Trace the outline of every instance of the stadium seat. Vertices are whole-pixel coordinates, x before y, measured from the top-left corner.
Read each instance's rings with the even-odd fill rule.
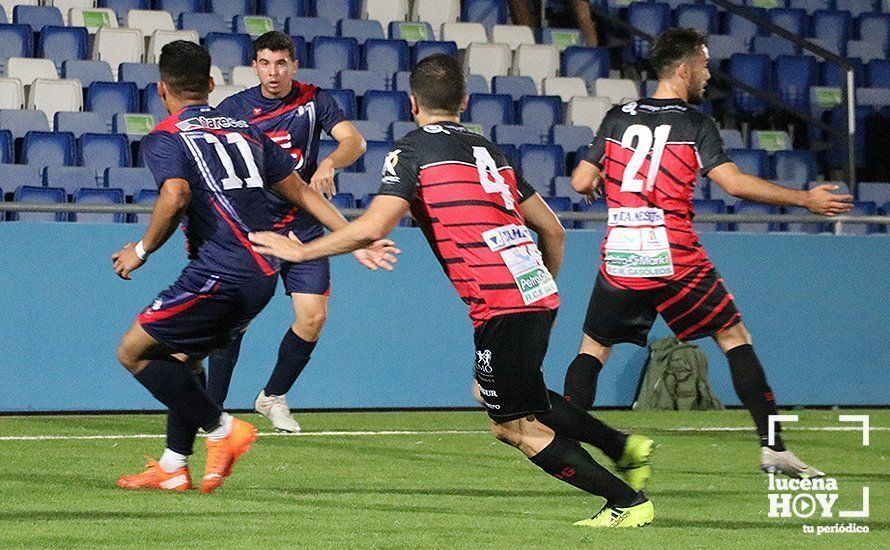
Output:
[[[738,15],[731,13],[725,14],[724,34],[730,35],[735,37],[748,46],[754,37],[759,34],[759,30],[756,24]],[[748,10],[761,17],[767,18],[767,11],[761,8],[752,7],[748,7]]]
[[[478,93],[490,93],[489,82],[484,76],[476,74],[466,75],[466,84],[467,94]]]
[[[762,149],[769,152],[789,150],[792,149],[792,145],[791,138],[788,133],[783,131],[761,130],[756,130],[751,133],[750,142],[751,140],[751,148],[756,149]]]
[[[730,149],[726,151],[730,158],[739,168],[743,172],[763,178],[769,178],[768,155],[766,151],[755,149]]]
[[[324,70],[335,73],[345,70],[354,70],[358,68],[358,46],[356,40],[351,38],[321,37],[315,37],[312,42],[311,54],[313,67],[317,70]]]
[[[183,13],[199,12],[203,7],[203,0],[154,0],[153,4],[157,9],[166,11],[171,15],[174,20],[179,21],[180,17]]]
[[[810,87],[816,84],[817,68],[814,58],[809,56],[779,56],[775,61],[775,87],[781,99],[790,105],[805,112],[809,112],[810,96]]]
[[[551,183],[550,196],[564,196],[572,198],[576,197],[577,195],[571,185],[571,176],[556,176]]]
[[[110,28],[114,29],[118,28],[118,20],[117,16],[113,10],[106,8],[70,8],[68,16],[68,24],[71,26],[81,27],[86,27],[91,35],[95,35],[101,28]]]
[[[209,33],[226,33],[231,32],[231,27],[227,25],[225,20],[221,15],[212,13],[190,13],[186,12],[179,15],[178,26],[180,30],[193,30],[197,32],[201,40],[204,40]]]
[[[710,214],[726,214],[726,206],[723,200],[715,200],[695,199],[693,202],[693,208],[697,215]],[[725,224],[710,222],[701,222],[694,218],[694,230],[700,232],[721,231],[725,230]]]
[[[125,204],[124,192],[120,189],[96,188],[82,188],[76,190],[73,195],[73,202],[81,204]],[[126,215],[119,213],[108,214],[108,213],[82,213],[77,213],[71,214],[71,221],[75,221],[81,223],[124,223]]]
[[[812,17],[812,37],[826,43],[828,49],[840,55],[846,55],[846,44],[849,37],[852,23],[850,13],[846,12],[830,10],[817,10]]]
[[[565,175],[564,153],[561,147],[554,145],[524,144],[519,147],[520,155],[520,168],[525,179],[539,190],[544,189],[546,195],[546,190],[554,177]]]
[[[64,189],[22,185],[16,189],[13,196],[13,200],[17,202],[40,203],[51,203],[62,204],[66,202],[66,195]],[[17,221],[40,222],[49,222],[54,221],[58,222],[67,221],[67,215],[59,212],[55,213],[20,212],[12,214],[12,219]]]
[[[275,29],[274,21],[271,17],[254,15],[236,15],[233,24],[234,32],[248,35],[255,39],[262,35]]]
[[[13,58],[27,58],[33,56],[33,34],[28,26],[24,25],[14,25],[0,24],[0,70],[6,65],[8,59]]]
[[[374,175],[377,179],[375,186],[370,192],[376,192],[379,187],[379,179],[386,156],[392,148],[392,144],[386,141],[367,141],[367,148],[361,160],[364,173]]]
[[[882,59],[880,60],[874,60],[867,64],[866,71],[866,79],[869,87],[878,88],[890,88],[890,59]]]
[[[193,30],[184,31],[174,30],[156,30],[151,34],[146,51],[145,58],[148,63],[155,63],[159,60],[162,49],[165,45],[171,42],[181,40],[187,41],[195,43],[199,43],[199,37],[197,32]]]
[[[41,169],[35,166],[16,164],[0,164],[0,180],[6,189],[12,189],[22,185],[29,186],[42,186]]]
[[[590,144],[593,141],[594,133],[590,127],[582,126],[561,125],[557,124],[552,127],[550,135],[550,140],[552,144],[560,146],[567,152],[575,151]]]
[[[417,41],[413,47],[413,62],[415,65],[427,56],[441,53],[448,55],[456,56],[458,52],[457,43],[446,41]]]
[[[778,151],[772,154],[772,171],[776,180],[785,184],[792,184],[800,188],[816,179],[818,165],[814,153],[808,150],[791,150],[787,151]]]
[[[355,196],[351,193],[338,192],[335,196],[331,198],[331,202],[338,210],[351,209],[356,209],[356,201]],[[339,189],[339,182],[338,184],[338,191]]]
[[[572,212],[572,199],[568,197],[548,196],[543,196],[544,200],[551,210],[556,213],[565,212]],[[574,227],[574,221],[562,221],[561,223],[565,228],[570,229]]]
[[[374,21],[350,19],[343,19],[337,25],[339,36],[346,38],[352,38],[356,40],[359,45],[364,45],[367,41],[372,39],[381,40],[386,38],[383,28],[378,21]]]
[[[495,76],[492,80],[492,92],[496,94],[505,94],[510,96],[514,101],[518,101],[523,95],[536,95],[537,91],[534,80],[526,76]]]
[[[49,187],[64,188],[67,194],[71,194],[77,189],[83,187],[94,187],[96,183],[95,171],[91,168],[78,166],[48,166],[43,169],[42,174],[43,185]]]
[[[560,67],[559,50],[553,45],[523,45],[518,48],[514,57],[513,74],[525,76],[530,76],[534,81],[540,93],[543,79],[557,75]]]
[[[107,132],[107,125],[105,119],[100,113],[88,112],[73,112],[61,111],[55,113],[53,127],[56,132],[71,132],[77,139],[84,133],[100,133]]]
[[[72,59],[86,59],[88,55],[89,36],[85,27],[66,27],[46,26],[42,30],[38,44],[37,56],[51,59],[59,69],[64,61]]]
[[[37,110],[0,109],[0,129],[5,130],[9,130],[15,139],[24,137],[26,133],[33,131],[44,132],[50,132],[49,122],[44,112]]]
[[[664,3],[656,2],[633,2],[627,8],[627,22],[632,26],[654,37],[659,35],[670,26],[670,6]],[[634,56],[640,59],[648,59],[649,41],[633,36],[632,43],[632,49]]]
[[[461,20],[464,21],[480,23],[487,28],[491,28],[497,25],[507,23],[507,7],[506,0],[463,0],[461,3]]]
[[[213,64],[223,68],[224,72],[232,67],[249,65],[253,54],[252,43],[249,35],[243,34],[233,34],[209,33],[206,38],[205,45],[210,53]]]
[[[52,6],[16,5],[13,11],[13,24],[29,25],[34,32],[41,32],[44,26],[51,26],[64,27],[65,23],[59,10]]]
[[[347,119],[354,119],[357,114],[357,106],[356,95],[351,89],[342,89],[338,90],[326,90],[327,94],[336,101],[339,107],[343,112]]]
[[[890,201],[890,183],[884,182],[860,182],[857,186],[856,197],[858,201],[865,202],[872,202],[880,204]]]
[[[708,51],[712,61],[717,62],[728,59],[735,53],[747,53],[749,44],[738,37],[727,34],[712,34],[708,39]]]
[[[544,79],[543,84],[543,93],[546,95],[559,96],[564,103],[570,102],[573,97],[584,97],[588,96],[588,92],[585,81],[576,77],[549,77]]]
[[[529,95],[521,97],[517,106],[517,117],[519,122],[524,125],[534,127],[538,129],[542,137],[549,135],[550,129],[553,125],[562,123],[562,104],[561,99],[557,96],[534,96]]]
[[[408,96],[405,92],[385,91],[375,91],[373,90],[366,93],[361,104],[360,115],[363,120],[368,120],[375,121],[384,128],[388,128],[391,123],[398,120],[410,120],[410,112]]]
[[[835,0],[835,4],[834,9],[842,11],[849,11],[854,18],[866,13],[875,11],[875,2],[872,0]],[[890,7],[886,3],[883,11],[887,12]],[[878,3],[879,7],[881,5],[879,1]]]
[[[127,136],[122,134],[97,134],[85,133],[78,140],[78,146],[80,165],[104,170],[109,167],[130,167],[130,146]]]
[[[555,46],[561,52],[568,48],[582,45],[584,42],[578,29],[559,28],[549,27],[541,30],[541,43]]]
[[[141,189],[152,189],[156,187],[155,181],[151,173],[147,168],[109,167],[104,170],[103,175],[104,186],[108,188],[113,188],[122,189],[126,196],[135,196]]]
[[[218,14],[223,16],[226,21],[231,25],[236,15],[252,14],[256,12],[255,3],[253,0],[207,0],[207,11]]]
[[[95,7],[95,0],[52,0],[51,4],[59,10],[65,25],[70,25],[69,11],[73,8],[82,9]],[[4,13],[0,13],[0,19],[3,19],[5,15]],[[0,12],[4,12],[1,9]]]
[[[158,191],[155,189],[142,189],[133,196],[133,203],[148,206],[154,205],[158,196]],[[148,222],[150,218],[150,214],[135,214],[133,217],[133,222],[139,224],[149,223]]]
[[[609,211],[604,199],[599,199],[589,203],[581,199],[577,204],[577,211],[586,213],[606,215]],[[601,229],[605,226],[603,221],[578,221],[575,226],[579,229]],[[577,193],[569,187],[569,195],[561,195],[566,198],[577,197]],[[554,185],[554,196],[561,196],[556,193],[556,188]]]
[[[778,214],[778,209],[774,206],[744,201],[739,201],[733,207],[733,213],[742,215],[746,214],[753,215]],[[734,223],[735,231],[750,233],[757,233],[774,232],[780,230],[779,224],[773,223],[751,222]]]
[[[233,86],[216,86],[210,94],[208,100],[208,104],[213,107],[217,107],[223,100],[244,90],[243,86]]]
[[[397,141],[401,139],[406,135],[417,128],[417,123],[405,121],[397,121],[392,123],[390,131],[390,134],[393,141]]]
[[[886,58],[886,48],[881,46],[877,41],[869,40],[852,40],[847,42],[847,56],[861,59],[866,63],[876,59],[882,59]]]
[[[48,166],[74,166],[74,145],[75,139],[72,133],[62,132],[28,131],[23,138],[20,159],[20,164],[28,164],[41,167]]]
[[[406,92],[410,94],[410,71],[399,71],[394,74],[391,84],[393,89],[397,91],[401,91]]]
[[[798,233],[812,234],[832,232],[832,225],[828,223],[804,223],[791,222],[784,224],[788,232]],[[785,207],[785,214],[803,216],[812,216],[813,214],[808,210],[804,208]]]
[[[95,82],[89,86],[87,92],[85,110],[102,113],[109,122],[115,113],[128,113],[138,111],[138,90],[135,83],[129,82]]]
[[[471,94],[469,98],[468,106],[463,115],[463,119],[472,122],[480,124],[488,131],[495,126],[502,124],[511,124],[513,120],[513,101],[511,96],[503,94]]]
[[[842,87],[846,81],[846,71],[836,64],[828,62],[820,64],[820,83],[822,86],[835,87]],[[847,58],[847,61],[853,66],[854,76],[854,84],[857,86],[866,86],[866,69],[861,59],[855,58]]]
[[[145,37],[151,36],[157,30],[171,31],[175,29],[173,18],[169,12],[161,10],[150,10],[132,9],[126,13],[126,27],[132,29],[139,29]]]
[[[409,64],[409,48],[407,42],[403,40],[369,39],[364,43],[363,52],[363,68],[367,70],[374,70],[384,74],[391,74],[400,71],[407,71]]]
[[[30,86],[35,79],[53,80],[58,79],[58,75],[52,60],[46,59],[38,59],[10,58],[7,63],[6,77],[19,79],[25,87]]]
[[[376,71],[343,70],[338,74],[338,88],[354,91],[356,96],[363,96],[367,91],[371,90],[386,91],[388,88],[388,83],[389,77]]]
[[[300,82],[314,85],[326,89],[330,89],[335,87],[335,74],[323,69],[308,69],[300,67],[297,72],[296,77]]]
[[[265,15],[273,18],[276,28],[283,29],[287,19],[293,17],[305,17],[309,15],[309,0],[260,0],[257,13],[261,15]]]
[[[807,35],[807,15],[805,10],[797,8],[777,8],[767,11],[768,17],[772,23],[798,36],[802,37]]]
[[[870,42],[885,50],[890,46],[890,13],[870,13],[859,16],[859,39]],[[852,55],[849,51],[847,55]]]
[[[493,141],[499,145],[512,145],[518,147],[525,144],[540,144],[539,131],[537,128],[521,125],[512,125],[507,124],[494,126],[492,133]]]
[[[472,74],[477,74],[482,76],[489,80],[496,77],[501,77],[509,74],[511,65],[512,55],[509,49],[505,44],[472,43],[466,51],[464,60],[465,68],[465,72]],[[530,82],[534,88],[534,81]]]
[[[76,79],[80,81],[82,87],[87,87],[94,82],[111,82],[115,81],[114,75],[110,66],[107,62],[103,61],[83,60],[69,60],[64,62],[63,61],[61,73],[63,78],[68,79]]]
[[[879,109],[886,106],[890,106],[890,95],[886,88],[858,88],[856,91],[856,104],[862,106],[873,106]]]
[[[747,148],[740,131],[735,129],[721,129],[719,132],[722,139],[724,148],[729,149],[740,149]]]
[[[534,35],[530,27],[522,25],[496,25],[491,29],[493,43],[506,44],[511,50],[515,50],[521,45],[525,44],[532,45],[536,43]]]
[[[634,101],[639,98],[639,92],[635,81],[626,79],[597,78],[594,83],[594,91],[596,96],[601,97],[608,98],[613,105],[621,104],[630,101]]]
[[[233,86],[250,87],[257,86],[260,82],[258,77],[251,66],[244,66],[242,67],[234,67],[231,71],[231,83]]]
[[[314,15],[318,17],[323,17],[333,21],[344,18],[349,19],[357,19],[361,17],[361,0],[315,0],[312,4],[314,7]]]
[[[96,34],[93,49],[93,59],[107,62],[113,70],[117,71],[119,64],[125,62],[132,62],[137,63],[142,62],[144,51],[144,40],[141,32],[133,29],[123,29],[101,28]]]
[[[612,107],[612,103],[608,98],[598,97],[576,97],[569,101],[566,116],[566,122],[575,126],[581,126],[588,127],[595,131],[597,130],[606,114]]]
[[[799,54],[798,48],[791,42],[781,37],[772,35],[768,36],[755,36],[752,41],[752,46],[751,51],[755,54],[763,54],[773,60],[780,56],[795,56]]]
[[[770,62],[768,56],[761,54],[736,54],[730,57],[729,66],[729,74],[734,77],[756,88],[763,90],[769,89],[770,69]],[[763,100],[741,91],[735,89],[732,96],[735,107],[744,114],[757,114],[766,109],[766,104]]]
[[[460,19],[460,0],[413,0],[412,20],[425,22],[429,23],[435,32],[441,28],[442,24],[456,22]]]
[[[122,63],[119,67],[119,80],[122,82],[133,82],[140,90],[157,83],[160,79],[158,65],[150,63]]]
[[[367,19],[379,21],[382,25],[387,26],[392,22],[405,21],[408,19],[409,11],[409,0],[367,0],[364,2]]]
[[[308,42],[313,40],[317,37],[336,37],[336,29],[334,23],[328,19],[309,17],[291,17],[286,20],[285,31],[288,34],[302,37]]]
[[[0,130],[0,165],[12,163],[14,162],[14,141],[12,134],[9,130]],[[1,175],[0,176],[0,181],[7,181]],[[2,198],[2,192],[0,192],[0,198]],[[1,219],[4,216],[0,216]]]
[[[36,79],[32,85],[28,97],[28,108],[42,110],[51,121],[57,111],[79,111],[83,109],[83,95],[80,83],[75,80],[54,80]]]
[[[133,141],[139,140],[145,135],[151,132],[156,125],[156,120],[151,114],[135,113],[116,113],[112,119],[112,132],[118,134],[125,134]]]
[[[472,43],[477,42],[486,43],[488,39],[485,27],[478,23],[470,22],[454,22],[450,23],[444,23],[441,28],[441,39],[445,41],[454,41],[459,49],[465,49]]]
[[[15,78],[0,78],[0,109],[20,109],[24,108],[24,90],[21,81]]]
[[[372,120],[353,120],[350,121],[363,137],[367,141],[387,141],[387,128],[384,128],[378,121]],[[324,158],[320,156],[319,158]]]
[[[435,41],[436,36],[430,24],[422,21],[412,22],[406,22],[398,21],[389,23],[388,28],[388,37],[391,39],[401,39],[405,40],[409,43],[416,43],[420,41]]]
[[[610,66],[608,49],[600,47],[577,47],[569,47],[562,52],[561,61],[561,75],[565,77],[580,77],[586,82],[588,89],[592,91],[596,79],[608,77]]]
[[[150,5],[149,0],[98,0],[98,6],[101,7],[111,9],[116,14],[116,18],[119,23],[123,23],[125,20],[127,12],[131,10],[144,10],[149,9]]]
[[[674,26],[682,28],[694,28],[707,35],[717,32],[718,15],[716,7],[712,5],[698,4],[683,4],[674,9]]]

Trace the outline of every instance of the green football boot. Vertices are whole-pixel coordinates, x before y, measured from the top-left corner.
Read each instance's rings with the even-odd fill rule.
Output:
[[[650,459],[653,451],[654,443],[651,439],[641,435],[632,434],[627,437],[623,454],[616,464],[618,472],[631,488],[637,491],[643,490],[651,477],[652,471]]]
[[[654,518],[654,508],[651,502],[647,499],[642,503],[624,508],[616,506],[604,506],[603,509],[591,518],[575,522],[574,525],[601,528],[628,528],[641,527],[652,522]]]

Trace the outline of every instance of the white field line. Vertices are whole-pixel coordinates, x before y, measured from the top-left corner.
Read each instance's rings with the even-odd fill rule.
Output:
[[[260,437],[343,437],[366,436],[404,436],[427,435],[475,435],[488,434],[488,430],[382,430],[380,431],[310,431],[298,433],[268,432],[260,432]],[[97,435],[42,435],[0,436],[0,441],[61,441],[158,439],[163,438],[165,434],[109,434]],[[754,427],[728,427],[715,426],[711,427],[683,427],[654,429],[653,432],[745,432],[752,431]],[[862,431],[860,427],[838,426],[828,426],[826,427],[795,427],[789,431],[851,432]],[[890,431],[890,427],[870,427],[870,431]]]

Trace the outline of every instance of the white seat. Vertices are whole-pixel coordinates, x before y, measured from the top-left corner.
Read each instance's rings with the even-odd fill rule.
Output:
[[[409,9],[409,4],[408,0],[366,0],[364,10],[367,19],[379,21],[385,30],[392,21],[404,21],[408,19]]]
[[[509,46],[502,44],[480,43],[471,43],[467,49],[465,57],[465,72],[468,74],[477,74],[483,76],[489,83],[494,76],[503,76],[508,74],[512,58]]]
[[[598,97],[575,97],[568,103],[567,120],[571,125],[589,127],[596,133],[603,119],[612,106],[611,102],[608,98]]]
[[[176,29],[172,16],[169,12],[157,10],[141,10],[135,9],[127,11],[126,20],[126,28],[135,29],[141,30],[144,36],[149,36],[157,30],[171,31]]]
[[[25,87],[30,86],[35,79],[42,79],[55,80],[59,78],[53,61],[49,59],[43,59],[21,58],[13,57],[8,60],[6,75],[9,78],[18,78]]]
[[[56,112],[61,111],[75,112],[83,110],[83,91],[80,81],[76,79],[65,80],[51,79],[53,80],[38,79],[33,82],[28,94],[28,109],[42,110],[46,115],[49,123],[52,124]]]
[[[216,86],[209,96],[209,105],[213,107],[217,106],[225,99],[244,90],[244,86]]]
[[[118,28],[118,23],[116,15],[114,11],[108,8],[71,8],[68,13],[68,24],[71,26],[78,26],[87,27],[89,34],[95,34],[101,28]]]
[[[492,29],[492,42],[507,44],[511,50],[515,50],[520,46],[524,44],[532,45],[536,43],[534,35],[530,27],[520,25],[495,25]]]
[[[513,74],[532,77],[540,93],[543,79],[549,77],[557,75],[559,70],[559,52],[557,48],[551,45],[522,45],[517,50],[514,59]]]
[[[191,30],[184,31],[156,30],[151,35],[145,54],[146,62],[151,63],[157,63],[162,49],[168,43],[179,40],[183,40],[199,44],[199,37],[197,31]]]
[[[426,22],[430,24],[437,39],[439,38],[440,28],[443,23],[457,22],[460,17],[460,4],[459,0],[414,0],[412,20]]]
[[[142,63],[144,48],[143,33],[137,29],[128,29],[100,28],[96,35],[93,50],[93,59],[106,61],[111,67],[113,71],[117,72],[119,64],[123,62]]]
[[[488,41],[488,37],[484,26],[480,23],[458,22],[453,22],[449,23],[442,23],[441,28],[440,39],[444,41],[454,41],[459,49],[466,49],[471,43],[478,42],[484,43]]]
[[[226,81],[223,74],[221,68],[215,65],[211,65],[210,75],[213,79],[216,86],[222,86],[226,85]]]
[[[0,109],[22,109],[24,106],[24,91],[22,83],[18,78],[0,78]]]
[[[13,21],[13,10],[16,5],[38,5],[40,0],[0,0],[0,5],[5,9],[6,13],[6,18],[11,24]]]
[[[44,5],[51,5],[57,8],[61,13],[64,21],[66,25],[69,24],[69,10],[72,8],[84,8],[88,9],[96,6],[96,0],[51,0],[53,1],[44,2]]]
[[[543,82],[543,90],[545,95],[552,95],[559,96],[564,103],[568,102],[574,97],[587,97],[588,93],[585,81],[583,79],[575,77],[546,77]]]
[[[625,79],[597,78],[594,83],[594,92],[596,96],[609,98],[613,105],[624,103],[628,101],[633,101],[639,98],[639,93],[636,81]]]
[[[242,86],[247,88],[256,86],[261,82],[251,66],[241,66],[239,67],[233,67],[231,75],[231,84],[234,86]]]

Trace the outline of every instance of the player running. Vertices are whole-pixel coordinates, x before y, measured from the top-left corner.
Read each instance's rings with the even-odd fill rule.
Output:
[[[334,171],[352,164],[365,152],[365,141],[346,117],[332,97],[323,90],[293,80],[297,69],[294,41],[284,33],[272,31],[256,38],[252,66],[261,81],[259,85],[229,97],[218,106],[218,112],[236,119],[246,120],[290,153],[295,160],[298,174],[321,194],[334,195]],[[285,291],[292,297],[295,321],[282,338],[275,367],[267,383],[254,402],[256,410],[271,420],[275,429],[290,432],[300,432],[300,425],[291,415],[285,396],[309,361],[326,320],[330,283],[330,266],[327,258],[299,264],[283,263],[280,269]],[[241,336],[226,347],[212,352],[209,359],[208,392],[220,405],[224,402],[240,351]],[[280,201],[279,227],[286,231],[292,231],[304,242],[323,236],[323,227],[316,219],[285,201]],[[317,162],[322,129],[338,141],[338,146],[329,156]]]
[[[828,217],[851,210],[851,196],[830,193],[838,186],[820,185],[808,191],[790,190],[741,172],[727,156],[715,122],[689,105],[701,102],[709,76],[705,36],[692,29],[669,29],[662,34],[651,49],[650,64],[661,80],[653,97],[617,106],[607,114],[585,156],[572,175],[573,189],[593,199],[601,182],[608,207],[608,232],[602,248],[602,264],[588,307],[579,354],[567,369],[564,395],[581,408],[589,408],[594,401],[597,377],[614,344],[629,342],[643,347],[656,316],[660,314],[681,341],[712,336],[726,355],[737,395],[752,415],[761,441],[761,469],[803,478],[825,475],[788,452],[778,434],[773,445],[768,445],[768,416],[777,414],[774,396],[733,300],[692,229],[692,198],[697,172],[710,179],[734,196],[753,201],[789,206],[801,206]]]
[[[546,472],[589,493],[606,497],[606,505],[598,514],[577,524],[599,527],[637,527],[651,522],[654,514],[651,502],[639,491],[648,476],[652,441],[640,436],[628,436],[603,424],[545,387],[542,366],[559,301],[554,276],[561,268],[564,246],[564,230],[553,213],[527,182],[518,178],[497,146],[460,125],[459,116],[466,104],[466,86],[460,64],[448,55],[426,57],[410,76],[412,113],[420,127],[398,142],[385,160],[380,191],[365,214],[344,228],[307,244],[272,233],[251,234],[256,250],[296,263],[349,252],[387,236],[409,207],[462,300],[469,305],[475,332],[475,380],[491,420],[494,436],[515,447]],[[579,444],[579,440],[596,445],[614,460],[633,488],[597,463]],[[529,227],[538,234],[539,244],[535,246]]]
[[[233,463],[255,442],[257,430],[250,424],[229,415],[205,392],[200,361],[210,351],[240,336],[273,295],[277,280],[278,260],[254,252],[247,238],[249,231],[274,229],[276,220],[271,205],[275,192],[323,219],[340,216],[327,201],[298,178],[292,157],[244,120],[224,116],[206,105],[212,86],[209,52],[202,47],[184,40],[165,45],[160,56],[158,92],[171,116],[160,123],[142,142],[143,159],[161,189],[146,232],[136,244],[130,243],[112,256],[114,271],[127,280],[173,233],[183,218],[190,261],[176,282],[145,309],[121,340],[118,351],[119,362],[168,409],[168,447],[158,462],[150,460],[146,472],[118,479],[118,485],[127,489],[189,490],[192,485],[186,462],[199,427],[208,433],[206,466],[200,489],[204,494],[214,491],[232,471]],[[390,267],[383,249],[376,255],[363,250],[360,254],[369,266]],[[346,225],[341,216],[335,226]]]

